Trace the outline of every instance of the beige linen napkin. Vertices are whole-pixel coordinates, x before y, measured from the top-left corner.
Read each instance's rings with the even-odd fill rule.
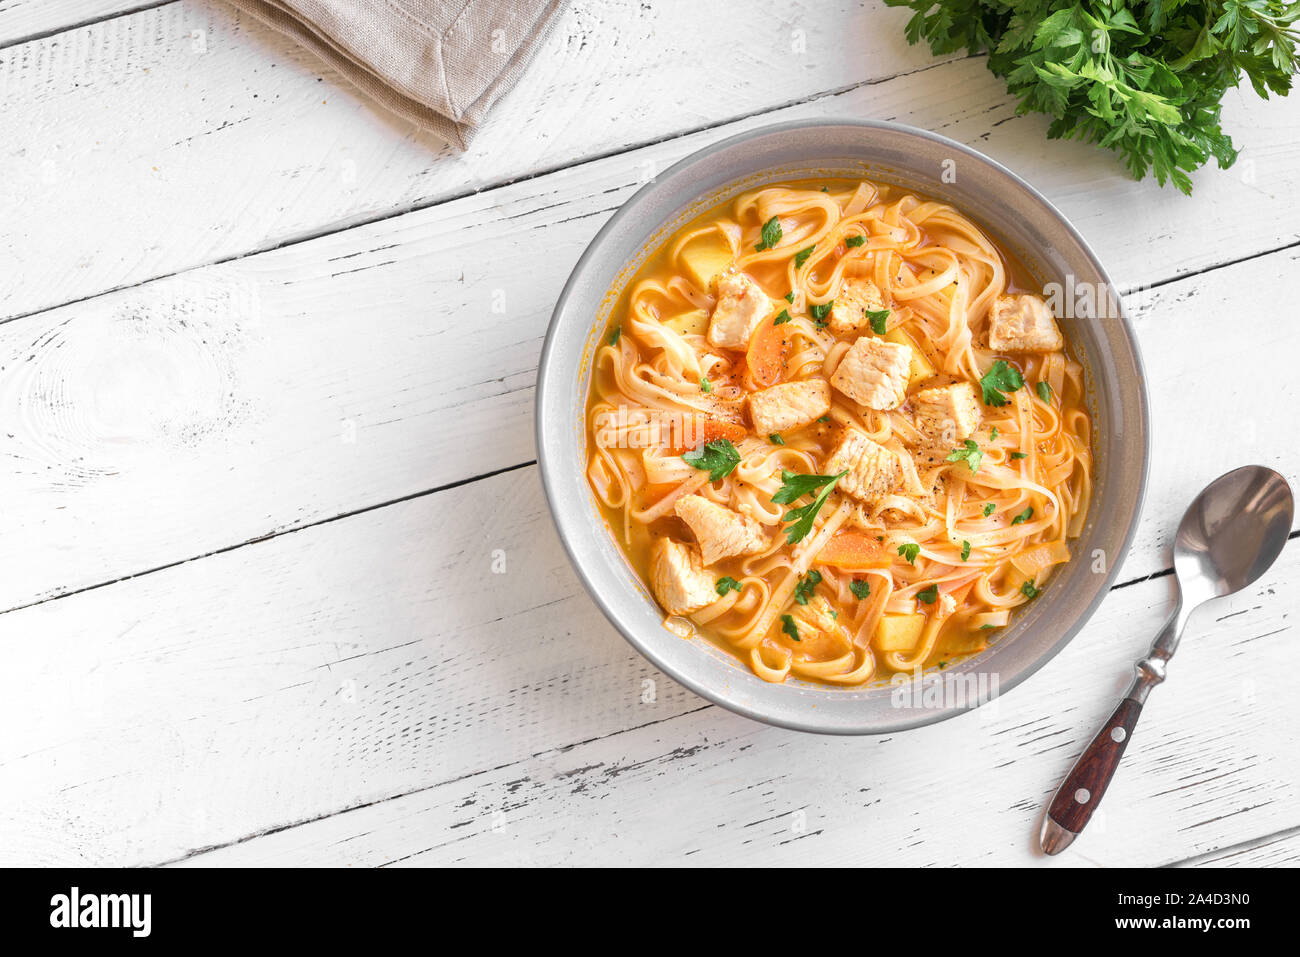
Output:
[[[513,86],[560,15],[567,0],[230,0],[234,5],[308,48],[380,105],[434,133],[463,150],[495,101]]]

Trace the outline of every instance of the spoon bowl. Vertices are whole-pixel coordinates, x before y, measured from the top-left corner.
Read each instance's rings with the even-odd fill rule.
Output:
[[[1289,487],[1282,475],[1262,466],[1247,466],[1228,472],[1211,483],[1192,501],[1179,526],[1174,547],[1174,567],[1189,610],[1211,598],[1222,597],[1240,590],[1257,580],[1278,557],[1290,536],[1295,504]]]

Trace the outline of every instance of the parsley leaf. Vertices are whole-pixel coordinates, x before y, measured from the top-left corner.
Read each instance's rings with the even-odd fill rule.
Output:
[[[861,246],[865,243],[866,239],[865,235],[854,235],[845,238],[845,246],[848,248],[855,248]]]
[[[860,579],[852,579],[849,584],[850,591],[857,599],[862,600],[870,596],[870,582]]]
[[[823,323],[833,307],[834,299],[824,304],[809,306],[809,313],[811,318],[819,324]]]
[[[1013,452],[1009,455],[1010,460],[1019,460],[1023,459],[1027,457],[1027,453],[1017,451]]]
[[[1287,94],[1299,65],[1296,4],[1269,0],[1153,0],[1149,2],[1117,3],[1087,0],[886,0],[887,5],[911,8],[912,15],[903,32],[911,44],[926,41],[934,54],[988,53],[987,65],[1017,100],[1017,113],[1038,112],[1052,117],[1046,136],[1096,144],[1119,154],[1134,179],[1153,173],[1160,184],[1171,183],[1184,193],[1192,192],[1190,173],[1213,159],[1225,170],[1237,159],[1237,149],[1220,125],[1221,99],[1245,78],[1261,97]]]
[[[999,435],[999,429],[995,426],[991,428],[990,437],[990,441],[996,441]]]
[[[928,587],[918,592],[916,596],[919,601],[928,604],[932,604],[936,602],[938,597],[937,586],[933,584]]]
[[[878,335],[885,335],[887,331],[887,321],[891,311],[887,309],[877,311],[864,309],[864,314],[868,318],[872,331]]]
[[[797,626],[793,618],[790,614],[782,614],[780,617],[783,623],[782,627],[782,631],[793,640],[797,642],[801,640]]]
[[[992,406],[1005,406],[1009,401],[1003,393],[1016,391],[1025,385],[1020,371],[999,358],[980,380],[984,404]]]
[[[699,384],[701,391],[708,393],[712,393],[712,387],[708,379],[701,377]]]
[[[1014,516],[1011,522],[1013,526],[1027,522],[1032,518],[1034,510],[1032,507],[1027,507],[1024,511]]]
[[[717,481],[731,473],[740,461],[740,453],[728,439],[718,439],[706,443],[701,448],[682,454],[682,459],[696,469],[710,471],[710,481]]]
[[[781,225],[777,216],[773,216],[761,226],[760,242],[754,247],[758,252],[774,248],[781,240],[783,233]]]
[[[1037,385],[1036,390],[1038,395],[1043,402],[1049,404],[1051,403],[1052,393],[1051,387],[1049,383],[1045,381],[1040,381]]]
[[[715,586],[716,591],[720,596],[724,596],[730,591],[740,592],[743,587],[741,583],[732,577],[725,576],[718,579]]]
[[[970,556],[972,547],[970,542],[963,539],[960,559],[964,562],[968,560]]]
[[[794,592],[795,601],[801,605],[807,605],[809,598],[813,593],[815,586],[823,580],[821,573],[812,569],[808,574],[797,583]]]
[[[796,269],[801,268],[814,251],[815,245],[809,246],[797,252],[794,258],[794,264]]]
[[[964,443],[964,447],[955,449],[947,455],[945,461],[954,462],[965,461],[972,473],[977,472],[984,454],[975,441],[968,439]]]
[[[794,295],[793,291],[786,293],[784,299],[789,303],[793,303]]]
[[[1021,593],[1027,598],[1031,599],[1036,597],[1042,591],[1033,585],[1032,581],[1027,580],[1022,585],[1020,589]]]
[[[984,506],[982,513],[985,518],[989,516],[995,511],[995,503],[989,503]]]
[[[609,336],[608,344],[612,346],[617,345],[621,337],[621,325],[616,325]]]
[[[792,523],[786,530],[786,544],[794,544],[802,540],[812,530],[814,519],[830,495],[839,479],[848,473],[846,469],[835,475],[797,474],[784,469],[781,476],[783,485],[771,498],[773,504],[789,504],[806,494],[811,494],[818,488],[822,489],[810,504],[789,510],[783,517],[783,521]]]
[[[782,436],[778,433],[773,433],[769,435],[769,442],[775,445],[785,446],[785,442]]]
[[[782,309],[779,315],[773,320],[773,325],[781,325],[793,321],[787,309]]]
[[[916,558],[919,554],[919,545],[914,543],[906,543],[899,546],[897,550],[898,554],[904,557],[909,564],[914,564]]]

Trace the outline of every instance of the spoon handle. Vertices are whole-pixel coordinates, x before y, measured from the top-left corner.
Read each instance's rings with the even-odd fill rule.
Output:
[[[1100,802],[1117,768],[1142,710],[1142,704],[1130,697],[1125,697],[1073,766],[1053,798],[1044,821],[1041,839],[1042,848],[1046,854],[1056,854],[1069,845],[1089,821]]]

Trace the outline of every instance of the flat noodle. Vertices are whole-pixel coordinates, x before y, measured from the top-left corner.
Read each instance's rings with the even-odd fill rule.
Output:
[[[990,310],[999,296],[1034,292],[1020,271],[973,222],[946,204],[866,181],[779,184],[751,191],[693,221],[650,257],[622,298],[593,358],[587,475],[593,494],[637,569],[651,584],[650,551],[664,537],[699,552],[694,533],[675,511],[684,498],[698,495],[761,534],[757,543],[712,561],[701,573],[720,588],[682,618],[770,682],[798,679],[853,687],[980,650],[1069,558],[1068,542],[1083,531],[1092,494],[1091,422],[1085,409],[1085,369],[1063,351],[995,353],[986,344]],[[915,348],[906,403],[885,411],[860,405],[835,388],[827,414],[772,437],[754,434],[747,398],[758,389],[749,362],[762,363],[761,381],[772,383],[774,338],[736,349],[711,344],[708,325],[720,302],[719,273],[743,272],[771,300],[767,323],[782,312],[779,381],[830,380],[857,337],[881,335],[879,328],[833,333],[826,314],[852,283],[874,282],[888,309],[885,338]],[[787,514],[812,502],[814,491],[784,505],[773,502],[786,473],[826,475],[829,456],[847,428],[857,429],[897,457],[898,486],[870,501],[832,487],[806,538],[789,544]],[[912,399],[923,389],[980,381],[999,359],[1019,369],[1025,384],[1000,405],[982,404],[980,426],[971,436],[982,456],[975,471],[966,459],[946,461],[947,446],[935,455]],[[740,461],[716,481],[681,455],[712,443],[731,443]],[[818,562],[818,555],[835,538],[838,562],[848,540],[875,557],[848,569]],[[775,218],[782,235],[770,245],[762,228]]]

